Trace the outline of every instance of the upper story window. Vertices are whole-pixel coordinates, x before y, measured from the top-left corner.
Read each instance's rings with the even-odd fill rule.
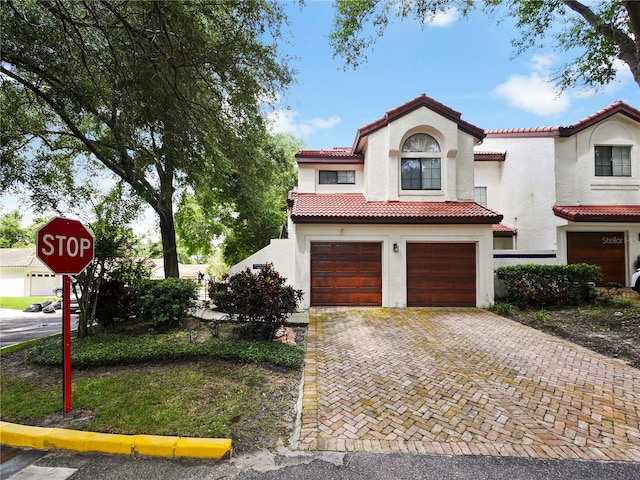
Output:
[[[474,191],[475,195],[475,202],[485,207],[487,207],[487,187],[485,186],[476,186]]]
[[[323,170],[319,170],[319,184],[355,184],[355,170],[341,170],[335,171]]]
[[[401,171],[401,188],[404,190],[441,190],[441,152],[440,145],[431,135],[420,133],[411,136],[404,143],[402,148]]]
[[[631,176],[631,146],[595,146],[595,176]]]

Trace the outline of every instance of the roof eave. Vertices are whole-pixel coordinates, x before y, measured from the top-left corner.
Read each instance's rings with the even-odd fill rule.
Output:
[[[500,223],[504,219],[502,215],[491,217],[470,217],[466,216],[460,217],[453,216],[447,217],[410,217],[396,216],[392,217],[368,216],[319,216],[295,215],[295,214],[290,216],[294,223],[303,224],[393,224],[462,224],[466,225],[475,224],[490,225]]]
[[[352,149],[353,153],[360,153],[362,150],[361,140],[370,134],[388,125],[397,119],[419,108],[424,107],[444,117],[458,125],[458,129],[472,136],[478,141],[484,139],[486,135],[484,130],[469,123],[461,119],[461,114],[450,108],[423,94],[405,103],[386,112],[385,116],[359,128]]]

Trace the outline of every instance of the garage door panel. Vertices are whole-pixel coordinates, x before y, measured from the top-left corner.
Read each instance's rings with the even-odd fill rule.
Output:
[[[407,243],[407,306],[476,306],[476,245],[472,243]]]
[[[585,263],[597,265],[601,267],[603,275],[598,285],[604,285],[610,282],[625,283],[625,249],[624,232],[567,232],[567,263]]]
[[[381,243],[315,242],[311,244],[311,306],[378,306],[382,304]]]
[[[325,255],[331,255],[334,249],[332,248],[334,244],[328,243],[316,242],[312,244],[312,254]]]

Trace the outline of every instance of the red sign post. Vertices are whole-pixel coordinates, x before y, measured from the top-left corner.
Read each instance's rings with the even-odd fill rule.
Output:
[[[38,230],[36,241],[36,254],[39,259],[56,274],[63,274],[63,406],[65,415],[71,411],[71,329],[70,298],[71,284],[69,275],[76,275],[83,271],[94,258],[94,241],[93,236],[80,221],[60,217],[56,217]]]

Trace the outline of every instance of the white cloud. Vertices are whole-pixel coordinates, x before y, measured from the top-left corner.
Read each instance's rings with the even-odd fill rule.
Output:
[[[268,118],[272,132],[277,133],[288,133],[298,138],[306,139],[313,133],[319,130],[328,130],[339,124],[342,119],[338,116],[332,116],[326,119],[316,118],[300,121],[295,120],[300,115],[297,111],[281,109],[271,112],[268,116]]]
[[[550,72],[551,68],[556,60],[557,56],[551,53],[546,54],[534,54],[531,60],[531,69],[542,74],[546,75]]]
[[[503,83],[497,86],[493,91],[496,96],[504,99],[513,107],[544,116],[551,116],[565,111],[570,106],[570,95],[565,92],[558,94],[555,85],[551,79],[549,73],[555,60],[555,55],[533,55],[529,68],[533,71],[528,75],[512,75]]]
[[[459,10],[455,7],[449,7],[443,11],[439,12],[438,11],[435,15],[431,15],[426,21],[430,26],[437,27],[444,27],[448,26],[458,20],[459,16]]]

